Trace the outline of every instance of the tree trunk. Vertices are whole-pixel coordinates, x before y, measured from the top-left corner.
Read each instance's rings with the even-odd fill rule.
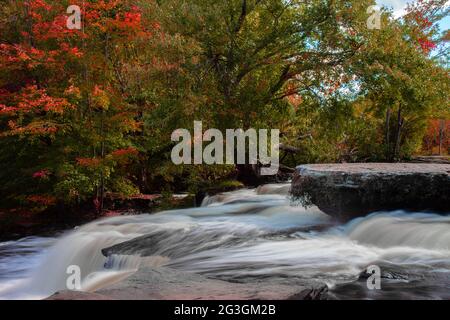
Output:
[[[443,142],[444,134],[445,120],[441,120],[440,122],[439,137],[439,155],[442,156],[442,152]]]
[[[388,160],[392,160],[392,156],[390,150],[390,126],[391,110],[389,106],[386,112],[386,118],[385,127],[386,135],[385,139],[386,147],[386,153]]]
[[[396,160],[398,160],[400,156],[401,138],[401,132],[404,124],[404,120],[402,117],[402,108],[403,107],[399,106],[397,122],[397,129],[395,145],[395,149],[394,156]]]
[[[100,174],[101,174],[100,183],[100,199],[99,214],[103,213],[104,205],[104,195],[105,191],[104,176],[104,168],[103,168],[105,156],[105,149],[104,128],[104,110],[102,110],[101,127],[101,134],[102,138],[101,145],[101,152],[102,166]]]
[[[100,174],[101,174],[100,181],[100,205],[99,207],[100,215],[103,211],[104,207],[105,185],[104,169],[105,151],[105,112],[104,108],[102,108],[101,115],[101,152],[102,166]],[[109,44],[109,34],[106,34],[105,45],[105,49],[104,54],[105,58],[105,62],[107,62],[109,58],[109,52],[108,48]]]

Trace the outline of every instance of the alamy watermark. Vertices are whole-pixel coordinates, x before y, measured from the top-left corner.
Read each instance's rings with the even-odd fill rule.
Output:
[[[376,265],[372,265],[367,268],[366,272],[371,275],[367,278],[367,288],[370,290],[381,290],[381,268]]]
[[[225,140],[223,133],[217,129],[209,129],[203,133],[203,125],[201,121],[194,121],[194,132],[192,137],[190,130],[184,129],[178,129],[173,132],[171,138],[172,142],[180,142],[172,149],[171,158],[173,163],[177,165],[186,164],[186,165],[195,164],[226,164],[230,165],[237,164],[251,164],[253,165],[262,164],[261,175],[277,175],[279,168],[279,145],[280,130],[276,129],[270,130],[270,156],[268,138],[269,130],[265,129],[249,129],[245,131],[242,129],[227,129],[225,133]],[[210,143],[204,147],[204,142]]]
[[[370,15],[368,19],[367,20],[367,28],[370,30],[380,30],[381,28],[381,10],[376,6],[370,6],[366,11],[368,15]]]
[[[66,25],[68,29],[73,30],[81,30],[82,28],[81,12],[81,8],[79,6],[75,5],[70,5],[67,9],[66,13],[70,15],[67,18]]]
[[[69,265],[66,270],[66,274],[69,275],[66,280],[66,287],[68,290],[75,291],[80,291],[82,290],[81,283],[81,269],[79,266],[75,265]]]
[[[67,9],[67,14],[69,14],[66,24],[68,29],[73,30],[82,30],[81,8],[77,5],[70,5]],[[381,29],[381,10],[376,6],[369,6],[366,12],[369,16],[367,20],[367,28],[370,30]]]

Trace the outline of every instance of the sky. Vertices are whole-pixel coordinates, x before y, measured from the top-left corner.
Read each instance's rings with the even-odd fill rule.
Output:
[[[391,7],[394,9],[394,13],[396,17],[397,17],[401,16],[404,12],[405,7],[406,9],[406,4],[412,1],[404,0],[377,0],[378,5],[382,6],[383,5],[390,7]]]
[[[383,5],[393,8],[394,12],[394,15],[397,17],[401,16],[405,11],[403,10],[406,8],[406,4],[412,0],[377,0],[378,5],[382,6]],[[440,24],[441,30],[445,30],[450,29],[450,17],[446,17]],[[448,1],[447,5],[450,5],[450,1]]]

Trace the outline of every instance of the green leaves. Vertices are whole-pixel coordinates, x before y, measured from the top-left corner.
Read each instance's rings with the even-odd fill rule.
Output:
[[[374,0],[247,0],[85,1],[83,30],[69,30],[64,27],[65,2],[53,0],[8,1],[0,15],[0,178],[7,183],[0,185],[0,205],[13,203],[17,198],[25,205],[33,205],[28,198],[49,206],[61,202],[75,204],[101,197],[109,192],[125,194],[188,190],[196,191],[232,178],[234,167],[177,167],[170,162],[171,132],[178,128],[188,128],[194,120],[201,120],[209,128],[280,128],[284,143],[300,147],[305,151],[288,165],[294,166],[301,162],[384,160],[409,156],[418,149],[429,117],[448,117],[448,70],[422,51],[423,46],[430,48],[426,41],[437,41],[437,32],[433,26],[442,15],[442,10],[428,10],[419,3],[405,19],[394,20],[390,12],[382,11],[380,31],[367,28],[367,8],[375,4]],[[33,174],[42,170],[52,172],[44,179],[34,179]],[[25,2],[29,4],[28,11],[22,9]]]

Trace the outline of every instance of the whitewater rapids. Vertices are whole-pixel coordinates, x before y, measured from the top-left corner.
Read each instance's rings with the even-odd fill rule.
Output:
[[[160,267],[201,274],[216,279],[239,282],[268,279],[284,283],[300,279],[315,280],[327,284],[334,298],[396,298],[400,297],[415,298],[450,298],[450,217],[431,213],[393,212],[381,212],[340,225],[315,207],[306,209],[293,203],[288,194],[290,187],[286,185],[268,185],[255,189],[240,190],[205,198],[201,207],[167,211],[155,214],[107,218],[90,223],[56,237],[30,237],[15,241],[0,243],[0,299],[41,299],[66,288],[67,268],[72,265],[80,266],[83,291],[94,291],[126,278],[143,266]],[[368,293],[359,277],[362,271],[373,263],[403,276],[386,280],[389,292]],[[151,245],[131,247],[126,254],[103,256],[102,250],[140,237],[146,237]]]

